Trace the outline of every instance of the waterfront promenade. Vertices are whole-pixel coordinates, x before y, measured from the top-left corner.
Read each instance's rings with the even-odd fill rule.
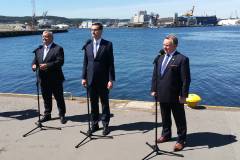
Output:
[[[86,160],[91,160],[95,159],[102,160],[140,160],[152,151],[145,143],[154,144],[154,102],[115,100],[111,100],[111,108],[112,116],[110,126],[112,139],[101,139],[93,140],[76,149],[74,146],[86,137],[78,132],[87,130],[87,107],[85,98],[77,98],[73,100],[66,98],[67,113],[66,117],[68,121],[64,126],[57,118],[59,114],[54,100],[53,107],[53,119],[43,125],[59,127],[63,130],[37,130],[27,137],[22,137],[22,135],[34,128],[37,120],[37,101],[36,96],[28,95],[22,95],[0,94],[0,160],[41,160],[45,159],[54,160],[73,160],[77,159]],[[204,159],[209,160],[240,160],[240,126],[240,108],[209,107],[204,105],[199,107],[199,109],[193,109],[186,107],[186,111],[188,126],[188,140],[187,145],[183,151],[177,152],[185,157],[178,157],[167,155],[159,155],[150,159],[155,160],[159,159],[164,160],[200,160]],[[166,151],[172,151],[176,138],[176,130],[175,123],[173,123],[173,141],[168,142],[163,144],[159,144],[159,148]],[[161,129],[161,122],[158,129],[159,136]],[[102,130],[95,133],[101,135]],[[41,109],[43,108],[41,99]]]

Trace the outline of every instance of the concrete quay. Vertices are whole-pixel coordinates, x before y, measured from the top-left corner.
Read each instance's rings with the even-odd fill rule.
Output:
[[[145,143],[154,144],[154,139],[155,129],[154,131],[155,109],[154,102],[150,102],[123,100],[111,100],[110,104],[112,116],[110,126],[112,139],[99,139],[88,141],[78,148],[74,147],[86,137],[78,131],[87,131],[87,106],[85,98],[77,98],[73,97],[73,100],[66,98],[67,113],[66,117],[68,121],[66,124],[61,124],[58,118],[58,113],[55,101],[53,101],[53,112],[52,114],[53,120],[43,123],[43,125],[55,127],[61,127],[61,130],[36,130],[26,137],[21,136],[36,127],[35,123],[38,119],[37,114],[37,97],[32,95],[0,94],[0,160],[41,160],[45,159],[54,160],[73,160],[77,159],[86,160],[140,160],[152,151]],[[186,147],[181,151],[176,153],[183,155],[183,157],[179,157],[165,154],[157,155],[153,154],[149,159],[155,160],[159,159],[164,160],[200,160],[204,159],[209,160],[240,160],[240,117],[240,108],[218,107],[207,106],[203,105],[197,109],[193,109],[186,107],[186,112],[188,127],[188,139]],[[172,152],[176,137],[176,129],[174,121],[173,123],[173,140],[169,142],[158,145],[161,150]],[[159,120],[158,136],[161,130],[160,113]],[[40,99],[41,109],[41,113],[43,110],[42,99]],[[102,135],[102,129],[95,134]]]

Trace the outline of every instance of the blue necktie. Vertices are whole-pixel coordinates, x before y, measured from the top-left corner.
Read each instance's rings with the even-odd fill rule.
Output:
[[[170,55],[168,54],[166,54],[163,62],[161,66],[161,74],[162,76],[167,66],[169,58],[170,58]]]

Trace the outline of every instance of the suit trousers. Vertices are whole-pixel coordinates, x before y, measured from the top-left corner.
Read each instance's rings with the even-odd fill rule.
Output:
[[[97,125],[99,120],[99,99],[100,97],[102,108],[102,113],[101,118],[103,126],[108,126],[110,120],[110,116],[109,99],[109,90],[107,89],[107,85],[100,85],[96,83],[98,82],[93,82],[93,84],[89,86],[89,90],[91,106],[91,124],[93,125]]]
[[[184,104],[178,103],[161,103],[160,101],[160,106],[162,121],[162,125],[163,127],[162,132],[162,136],[169,138],[172,136],[171,125],[172,127],[171,113],[172,111],[173,117],[174,117],[177,129],[177,133],[178,137],[177,142],[182,143],[184,143],[186,140],[187,129],[185,112],[184,108]]]
[[[66,110],[64,98],[63,93],[63,82],[46,82],[42,81],[41,84],[41,90],[44,101],[44,106],[45,108],[44,115],[48,115],[51,114],[52,108],[52,95],[54,95],[55,100],[56,98],[57,105],[59,112],[59,116],[65,116]]]

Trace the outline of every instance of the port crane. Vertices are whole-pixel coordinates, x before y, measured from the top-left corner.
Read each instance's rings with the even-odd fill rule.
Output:
[[[32,6],[32,20],[31,29],[34,30],[35,30],[35,27],[37,23],[36,16],[36,11],[35,0],[31,0]]]
[[[183,13],[183,16],[187,16],[188,17],[193,16],[193,11],[194,13],[195,6],[193,6],[191,10],[187,11],[184,15]]]

